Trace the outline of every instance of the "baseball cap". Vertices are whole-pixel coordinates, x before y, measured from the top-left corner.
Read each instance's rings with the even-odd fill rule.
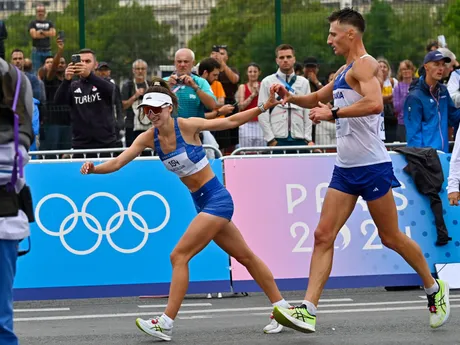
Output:
[[[150,93],[146,93],[143,97],[142,102],[137,108],[139,108],[143,106],[146,106],[159,107],[166,104],[172,105],[173,104],[172,99],[169,95],[163,93],[157,92],[148,92]]]
[[[304,66],[307,67],[309,66],[316,67],[318,66],[318,62],[316,58],[314,57],[307,57],[304,61]]]
[[[447,57],[451,59],[451,61],[457,60],[456,55],[451,51],[447,48],[441,48],[443,47],[439,48],[438,47],[438,51],[442,53],[445,57]]]
[[[103,61],[99,63],[97,67],[97,71],[98,70],[102,68],[105,68],[110,69],[110,68],[107,62],[103,62]]]
[[[438,50],[434,50],[426,54],[425,58],[424,59],[423,64],[429,63],[430,62],[434,62],[438,61],[443,60],[447,63],[450,63],[452,59],[444,55]]]

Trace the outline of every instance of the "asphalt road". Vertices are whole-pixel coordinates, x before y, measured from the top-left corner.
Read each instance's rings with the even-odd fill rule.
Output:
[[[268,322],[268,316],[272,308],[266,298],[260,294],[251,294],[247,297],[227,295],[220,299],[216,298],[207,299],[202,296],[189,296],[184,302],[180,313],[174,324],[172,344],[202,345],[257,344],[285,344],[289,345],[304,344],[312,345],[337,344],[437,344],[460,344],[460,291],[451,291],[451,318],[447,324],[436,330],[431,329],[428,322],[429,316],[423,291],[417,290],[398,292],[388,292],[383,289],[363,289],[359,290],[326,290],[318,310],[318,320],[316,334],[304,334],[288,329],[277,335],[266,335],[261,330]],[[15,303],[15,328],[22,345],[87,345],[91,344],[108,345],[143,345],[163,342],[138,331],[134,322],[137,317],[146,318],[161,314],[167,301],[162,299],[123,298],[125,299],[94,299]],[[303,299],[303,293],[299,292],[284,293],[286,300],[298,302]]]

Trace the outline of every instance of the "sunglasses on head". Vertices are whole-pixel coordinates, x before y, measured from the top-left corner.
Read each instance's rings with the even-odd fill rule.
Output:
[[[220,49],[224,49],[227,50],[227,45],[213,45],[213,48],[212,46],[213,51],[218,52],[219,52]]]

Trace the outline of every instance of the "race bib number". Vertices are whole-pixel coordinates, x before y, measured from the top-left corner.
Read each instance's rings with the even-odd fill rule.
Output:
[[[386,139],[385,130],[384,117],[384,113],[382,113],[379,118],[378,125],[378,131],[379,137],[381,140],[385,140]]]
[[[336,137],[338,138],[346,136],[350,134],[351,132],[350,128],[349,119],[345,118],[338,118],[340,119],[336,119]]]

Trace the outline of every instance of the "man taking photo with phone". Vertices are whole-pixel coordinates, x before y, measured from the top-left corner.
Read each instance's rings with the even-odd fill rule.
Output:
[[[225,93],[224,92],[221,83],[217,79],[219,75],[220,65],[218,61],[212,58],[206,58],[200,62],[199,66],[198,71],[199,76],[206,80],[209,84],[214,94],[217,99],[217,108],[205,113],[205,118],[210,119],[218,117],[224,117],[232,113],[234,109],[237,104],[232,105],[228,104],[224,104]],[[217,88],[213,88],[215,84]]]
[[[79,149],[113,148],[117,147],[117,140],[115,123],[115,119],[113,115],[112,100],[115,85],[110,82],[97,76],[94,72],[97,65],[96,55],[91,49],[82,49],[78,54],[72,55],[71,62],[65,70],[65,76],[64,80],[56,92],[55,99],[55,103],[70,106],[72,134],[72,149]],[[80,155],[74,155],[74,159],[82,156]],[[78,77],[78,79],[72,81],[73,77]],[[98,155],[94,154],[92,156],[96,157]]]

